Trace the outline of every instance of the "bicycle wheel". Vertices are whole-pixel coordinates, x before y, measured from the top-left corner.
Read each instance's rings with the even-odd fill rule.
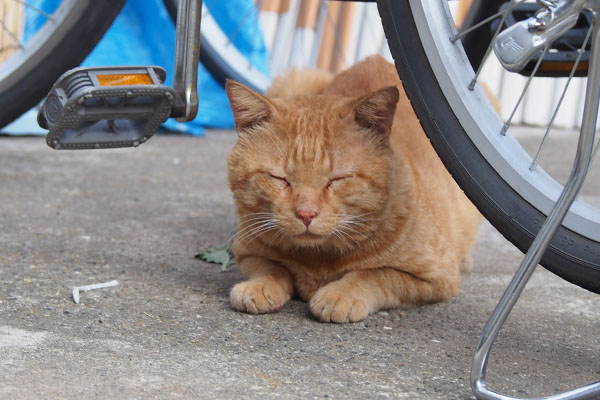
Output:
[[[426,133],[446,166],[461,187],[486,218],[510,241],[522,251],[526,251],[562,190],[562,185],[541,169],[530,170],[531,158],[509,131],[506,135],[500,134],[505,122],[498,116],[480,85],[471,91],[467,88],[475,75],[459,39],[453,43],[450,39],[457,32],[446,1],[411,1],[379,0],[378,7],[390,48],[405,89]],[[578,199],[573,205],[547,250],[541,262],[544,267],[565,279],[591,291],[600,293],[600,212],[594,207]]]
[[[26,8],[43,20],[40,27],[24,44],[19,37],[21,32],[12,32],[7,29],[8,21],[0,21],[3,31],[10,36],[10,40],[2,41],[3,45],[0,49],[0,54],[9,52],[13,46],[15,50],[0,66],[0,127],[7,125],[42,100],[58,77],[67,70],[78,66],[102,37],[124,4],[125,0],[105,0],[101,1],[85,0],[69,0],[46,2],[48,7],[40,6],[40,2],[14,0],[14,4]]]

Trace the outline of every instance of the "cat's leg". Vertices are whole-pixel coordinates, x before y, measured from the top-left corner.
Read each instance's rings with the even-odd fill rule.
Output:
[[[349,272],[340,279],[324,286],[317,291],[310,300],[310,309],[314,316],[322,322],[357,322],[365,319],[368,315],[381,309],[399,308],[403,306],[428,303],[444,300],[457,294],[460,282],[460,275],[457,265],[443,273],[436,273],[426,277],[418,277],[393,268],[382,268]]]
[[[239,311],[257,314],[261,314],[275,312],[282,308],[284,304],[288,301],[293,293],[293,278],[289,271],[273,262],[260,258],[252,256],[248,256],[238,262],[240,270],[249,279],[234,286],[231,291],[230,298],[232,306]]]

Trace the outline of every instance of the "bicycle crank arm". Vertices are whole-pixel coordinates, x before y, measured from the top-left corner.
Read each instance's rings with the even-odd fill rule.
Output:
[[[194,119],[198,110],[198,100],[197,85],[198,69],[200,46],[200,31],[202,12],[202,0],[179,0],[176,28],[176,48],[173,83],[173,87],[178,95],[176,105],[174,108],[172,117],[176,118],[180,122],[190,121]]]
[[[173,88],[163,85],[166,75],[165,69],[154,66],[138,66],[136,67],[107,67],[77,68],[64,73],[54,85],[43,104],[38,115],[38,122],[41,127],[49,130],[46,139],[48,145],[55,149],[90,149],[128,147],[134,147],[147,141],[170,116],[175,103],[176,93]]]

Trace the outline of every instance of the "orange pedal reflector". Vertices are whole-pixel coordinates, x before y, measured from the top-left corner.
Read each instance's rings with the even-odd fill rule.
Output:
[[[141,74],[137,73],[135,74],[122,74],[96,75],[99,84],[104,87],[109,86],[118,86],[141,85],[149,85],[153,84],[152,80],[149,74]]]

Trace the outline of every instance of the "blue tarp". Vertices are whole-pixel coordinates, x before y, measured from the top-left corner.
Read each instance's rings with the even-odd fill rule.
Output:
[[[131,65],[159,65],[167,70],[167,84],[172,85],[175,50],[175,28],[162,0],[127,0],[123,9],[107,33],[82,65],[87,66]],[[217,2],[207,2],[214,17],[225,32],[236,30],[234,44],[249,57],[256,66],[262,70],[267,70],[267,53],[262,38],[252,0],[229,0]],[[198,80],[199,110],[196,120],[183,124],[170,119],[165,125],[168,129],[201,136],[205,127],[233,128],[233,121],[227,98],[223,89],[200,64]],[[25,134],[30,133],[45,133],[38,128],[35,119],[38,111],[32,110],[17,121],[3,129],[3,133]],[[34,34],[45,21],[35,10],[27,7],[26,22],[24,32],[24,42]],[[51,14],[59,0],[31,0],[27,2]]]

